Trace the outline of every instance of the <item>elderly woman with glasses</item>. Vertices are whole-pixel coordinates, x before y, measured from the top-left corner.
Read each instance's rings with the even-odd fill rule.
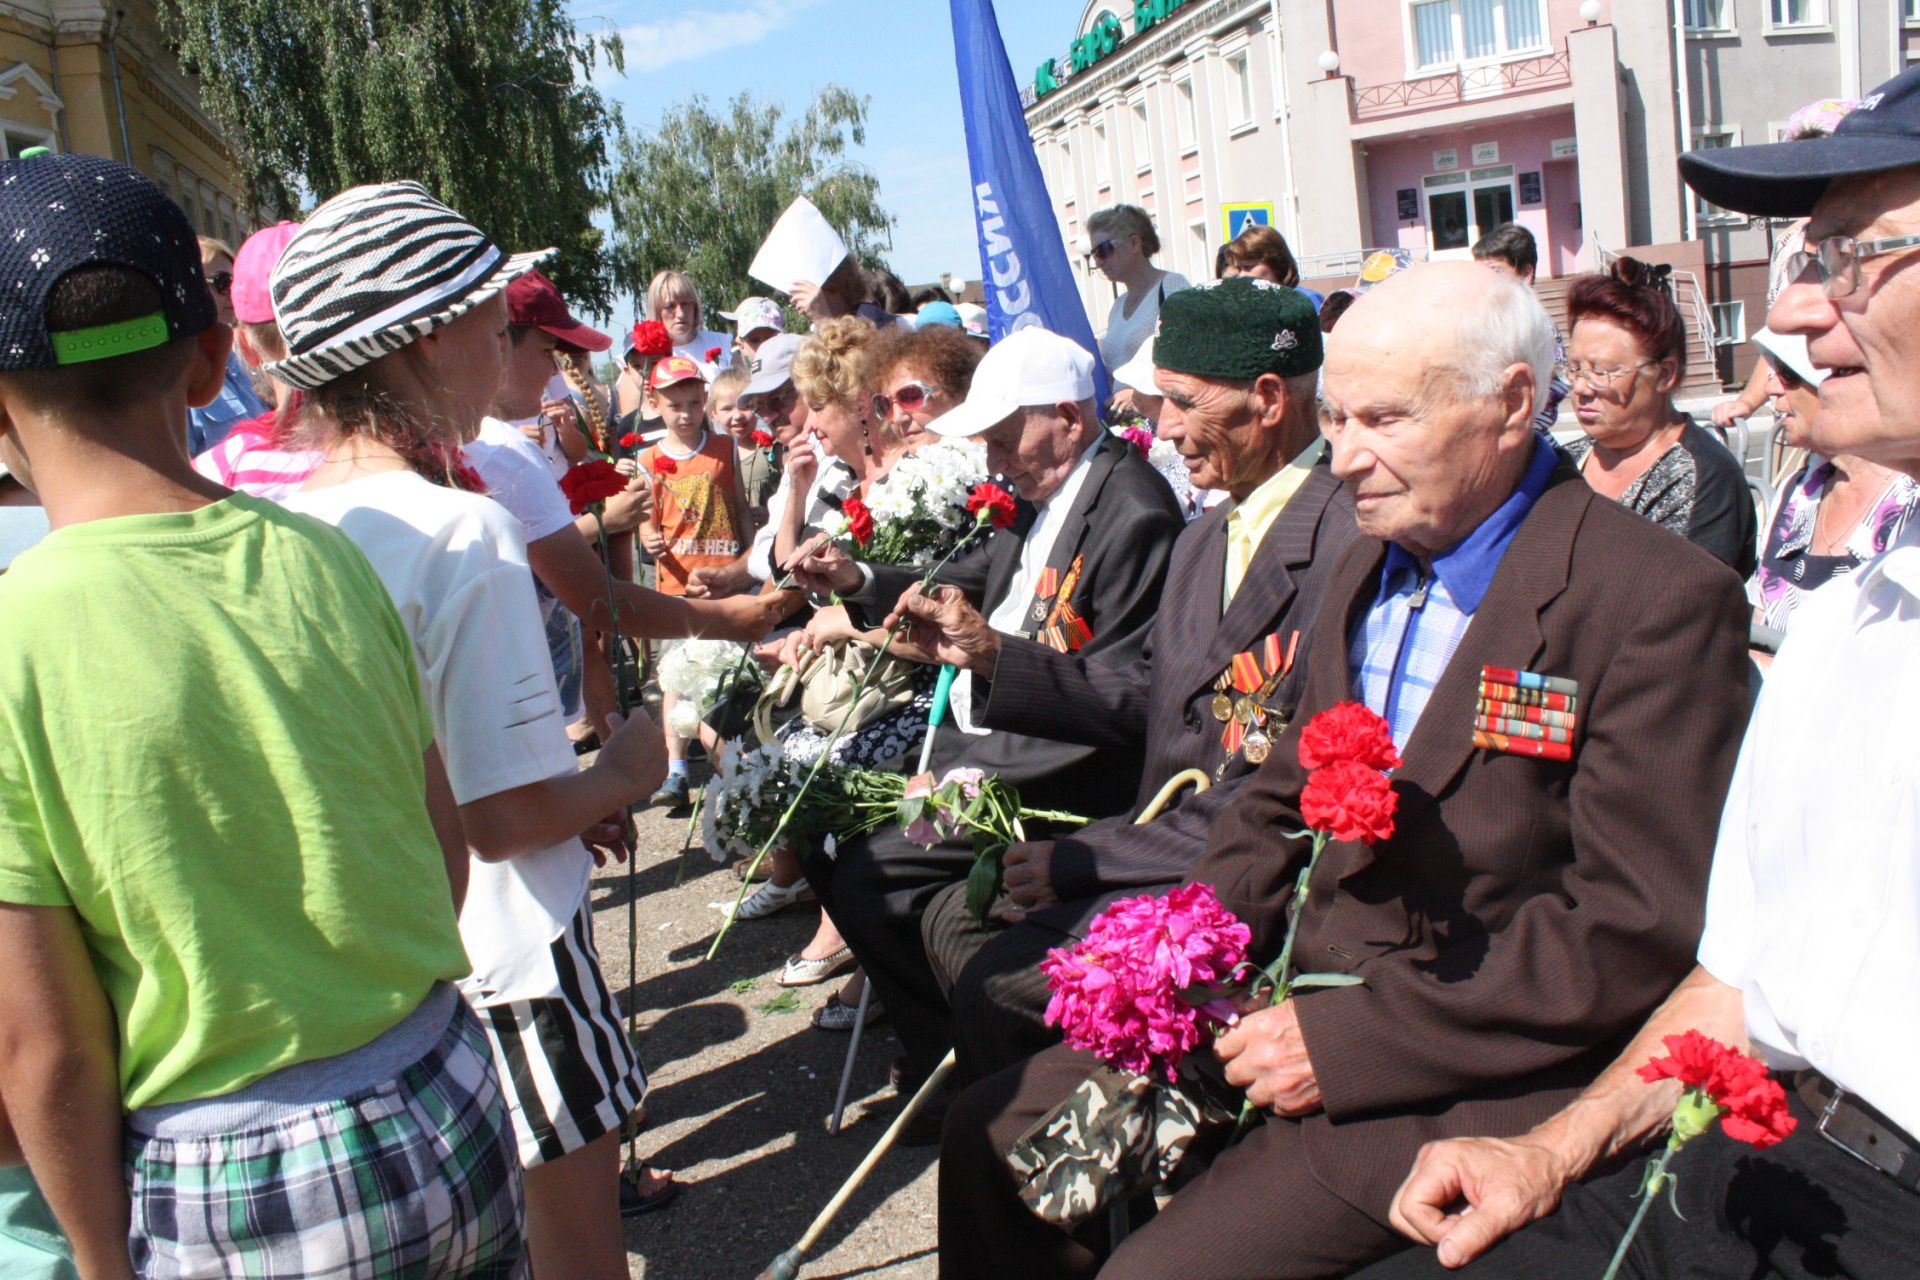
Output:
[[[1739,461],[1715,438],[1674,407],[1674,392],[1685,372],[1686,330],[1663,269],[1622,257],[1607,274],[1581,277],[1569,290],[1568,398],[1584,435],[1569,448],[1587,483],[1596,491],[1696,544],[1746,578],[1756,564],[1757,518]]]
[[[1853,454],[1825,456],[1815,450],[1779,484],[1770,516],[1766,544],[1749,590],[1757,623],[1784,634],[1807,594],[1887,549],[1906,526],[1920,502],[1920,487],[1912,478]],[[1751,338],[1763,355],[1762,377],[1787,446],[1802,450],[1815,449],[1819,386],[1827,372],[1812,365],[1806,337],[1761,330]]]
[[[876,431],[885,431],[910,447],[931,439],[926,426],[967,398],[974,369],[984,352],[959,329],[938,324],[917,328],[896,325],[880,333],[865,354],[865,377],[870,390],[871,421]]]
[[[1123,204],[1100,210],[1088,218],[1089,256],[1108,280],[1123,289],[1112,305],[1100,346],[1101,359],[1109,371],[1116,370],[1128,362],[1157,325],[1160,305],[1166,295],[1191,287],[1186,277],[1154,266],[1151,260],[1162,246],[1149,215],[1137,206]]]

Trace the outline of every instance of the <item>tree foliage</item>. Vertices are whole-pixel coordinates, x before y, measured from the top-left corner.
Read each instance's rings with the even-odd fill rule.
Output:
[[[889,247],[892,218],[879,203],[879,179],[848,157],[849,148],[864,143],[868,101],[831,84],[820,92],[797,123],[783,123],[783,108],[739,95],[718,115],[697,95],[669,111],[652,133],[626,132],[621,136],[612,188],[614,270],[621,290],[642,302],[647,284],[660,269],[681,269],[692,278],[711,312],[768,288],[749,279],[747,268],[772,225],[796,196],[806,195],[841,234],[852,253],[867,265],[880,265],[883,244]]]
[[[580,34],[560,0],[161,0],[162,19],[186,69],[199,75],[208,108],[237,152],[257,207],[290,210],[359,183],[414,178],[510,250],[558,246],[549,274],[579,303],[603,311],[613,298],[608,255],[591,216],[607,202],[607,136],[618,129],[617,115],[588,80],[598,62],[621,67],[619,40]]]

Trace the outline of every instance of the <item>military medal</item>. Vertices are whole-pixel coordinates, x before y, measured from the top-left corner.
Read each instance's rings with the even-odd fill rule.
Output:
[[[1233,710],[1233,717],[1235,722],[1244,727],[1252,723],[1255,713],[1255,705],[1253,699],[1249,696],[1244,695],[1235,700]]]
[[[1222,776],[1236,754],[1241,754],[1250,764],[1259,765],[1272,753],[1273,735],[1267,729],[1268,710],[1266,702],[1292,664],[1294,646],[1282,650],[1279,634],[1264,637],[1257,649],[1235,655],[1228,669],[1215,682],[1211,705],[1215,718],[1223,722],[1222,746],[1225,756],[1219,769]],[[1280,721],[1275,732],[1285,730],[1284,721]],[[1228,694],[1231,688],[1238,696]]]
[[[1271,741],[1261,727],[1254,727],[1246,736],[1243,743],[1243,752],[1248,762],[1257,766],[1263,763],[1270,753]]]
[[[1473,743],[1478,748],[1563,762],[1570,761],[1579,717],[1579,686],[1575,680],[1489,666],[1483,668],[1473,723]]]
[[[1233,699],[1227,695],[1226,690],[1229,686],[1229,675],[1223,674],[1214,684],[1214,694],[1211,700],[1211,712],[1215,719],[1223,724],[1232,720],[1234,712]]]

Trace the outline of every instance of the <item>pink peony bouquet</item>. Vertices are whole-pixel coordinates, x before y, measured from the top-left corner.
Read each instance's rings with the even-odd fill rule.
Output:
[[[1190,999],[1232,979],[1245,961],[1251,931],[1218,901],[1210,885],[1192,884],[1161,894],[1119,900],[1102,912],[1078,946],[1052,950],[1041,966],[1053,992],[1045,1016],[1048,1023],[1062,1027],[1069,1045],[1093,1053],[1109,1065],[1145,1076],[1163,1073],[1170,1082],[1184,1056],[1210,1039],[1217,1025],[1234,1021],[1232,1004],[1220,999]]]

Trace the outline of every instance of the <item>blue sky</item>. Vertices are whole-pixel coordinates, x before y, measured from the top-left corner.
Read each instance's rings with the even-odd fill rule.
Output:
[[[871,100],[866,145],[858,158],[880,178],[882,204],[896,217],[890,263],[911,284],[956,271],[977,279],[980,269],[968,207],[969,185],[947,0],[689,0],[685,5],[653,0],[576,0],[571,10],[584,30],[622,33],[627,75],[596,82],[620,105],[629,130],[647,130],[669,108],[697,92],[719,103],[743,91],[799,114],[819,88],[835,82]],[[1065,52],[1081,10],[1081,0],[998,0],[996,11],[1017,81],[1045,56]]]

